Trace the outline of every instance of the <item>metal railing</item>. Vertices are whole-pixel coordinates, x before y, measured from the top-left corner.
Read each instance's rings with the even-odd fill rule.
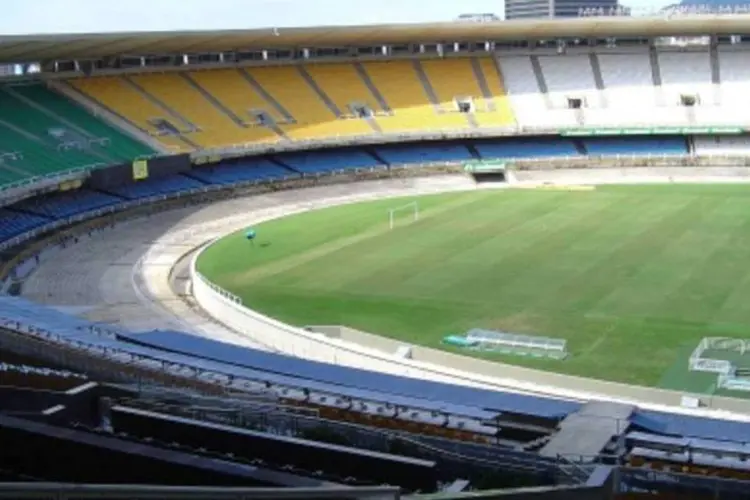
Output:
[[[113,499],[132,500],[223,500],[266,499],[270,500],[323,498],[338,499],[376,499],[381,500],[392,499],[397,500],[401,498],[400,488],[391,486],[362,487],[280,488],[214,487],[188,486],[118,485],[97,485],[54,483],[0,483],[0,499],[79,500],[87,499],[98,500]]]

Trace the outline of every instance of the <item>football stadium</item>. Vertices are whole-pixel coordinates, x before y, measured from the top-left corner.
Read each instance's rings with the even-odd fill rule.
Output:
[[[747,498],[750,478],[750,270],[750,91],[749,16],[734,11],[645,17],[585,15],[581,18],[212,31],[0,36],[0,428],[0,498],[73,498],[532,499]]]

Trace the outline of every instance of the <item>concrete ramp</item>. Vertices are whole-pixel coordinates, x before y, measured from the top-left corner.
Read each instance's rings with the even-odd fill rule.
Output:
[[[551,457],[564,456],[573,460],[586,462],[591,461],[602,452],[613,437],[625,432],[630,417],[635,410],[634,406],[616,403],[592,401],[586,404],[579,410],[567,416],[559,425],[557,434],[539,451],[542,456]]]

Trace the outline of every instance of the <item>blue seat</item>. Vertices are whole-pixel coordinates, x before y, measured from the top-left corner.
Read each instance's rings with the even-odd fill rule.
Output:
[[[190,176],[201,180],[207,183],[224,185],[250,181],[276,180],[291,177],[299,177],[299,175],[266,159],[250,159],[235,163],[204,167],[200,167],[191,171]]]
[[[121,197],[131,200],[175,193],[182,191],[187,191],[205,186],[205,184],[196,179],[191,178],[179,175],[165,177],[145,180],[112,188],[108,188],[110,192]]]
[[[364,151],[358,151],[354,150],[350,151],[344,151],[318,151],[299,153],[293,153],[279,157],[280,161],[300,172],[312,174],[361,168],[371,168],[383,165],[375,158]]]
[[[54,218],[64,218],[116,204],[123,200],[115,196],[88,190],[80,190],[43,197],[33,198],[20,203],[14,206],[39,215]]]
[[[384,160],[391,165],[450,162],[472,160],[472,155],[466,146],[454,144],[434,143],[435,144],[403,145],[382,146],[375,148],[376,153]]]
[[[551,139],[513,139],[501,140],[490,142],[482,142],[475,144],[475,148],[480,155],[482,159],[517,159],[551,157],[578,156],[580,155],[574,144],[570,141],[563,139],[549,138]]]
[[[41,216],[1,209],[0,210],[0,241],[8,240],[38,227],[40,227],[50,222],[50,219]]]
[[[589,154],[597,156],[618,155],[679,155],[688,153],[685,139],[678,137],[600,137],[584,139],[584,145]]]

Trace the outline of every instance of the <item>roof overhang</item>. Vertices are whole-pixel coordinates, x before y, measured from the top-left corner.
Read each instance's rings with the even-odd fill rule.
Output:
[[[500,41],[507,40],[652,36],[730,35],[750,33],[750,15],[699,15],[679,17],[665,16],[648,17],[605,17],[560,19],[519,20],[482,23],[457,22],[432,24],[406,24],[303,28],[269,28],[246,30],[213,31],[153,32],[0,36],[0,61],[8,63],[79,59],[92,59],[129,55],[209,53],[259,49],[328,47],[495,40]]]

